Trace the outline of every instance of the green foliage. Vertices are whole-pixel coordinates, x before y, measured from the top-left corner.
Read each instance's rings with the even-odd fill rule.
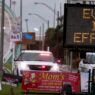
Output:
[[[50,49],[53,53],[56,58],[61,58],[62,60],[63,56],[63,25],[59,25],[55,28],[49,28],[46,33],[45,42],[45,49],[48,45],[50,48]]]
[[[54,38],[55,30],[54,28],[49,28],[46,33],[45,42],[45,49],[48,45],[50,48],[50,49],[54,46],[55,42],[55,39],[52,38]]]
[[[2,86],[2,90],[0,91],[0,95],[26,95],[26,94],[23,94],[24,91],[22,90],[22,88],[21,88],[21,84],[19,84],[17,87],[11,87],[11,86],[4,85]],[[48,93],[41,92],[40,93],[36,91],[36,92],[33,92],[32,90],[31,94],[29,94],[29,95],[60,95],[58,93],[49,93],[49,92]],[[28,94],[27,95],[28,95]]]
[[[21,95],[21,90],[22,92],[21,87],[22,86],[13,87],[6,85],[2,85],[2,90],[0,91],[0,95]]]
[[[6,63],[8,64],[4,64],[4,68],[5,67],[11,71],[12,69],[12,64],[10,63]]]

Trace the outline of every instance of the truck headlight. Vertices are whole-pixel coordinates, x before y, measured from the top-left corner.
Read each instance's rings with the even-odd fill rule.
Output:
[[[19,68],[22,70],[29,70],[29,68],[27,64],[19,64],[18,67]]]

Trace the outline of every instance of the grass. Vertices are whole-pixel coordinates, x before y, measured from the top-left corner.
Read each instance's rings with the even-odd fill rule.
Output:
[[[22,89],[21,91],[21,86],[16,87],[12,87],[7,85],[2,85],[2,90],[0,91],[0,95],[21,95],[21,93]]]
[[[21,85],[16,86],[18,87],[14,87],[7,85],[2,85],[2,90],[0,91],[0,95],[21,95],[22,91]],[[10,63],[6,63],[8,64],[4,64],[3,67],[5,67],[11,71],[12,71],[12,64]]]
[[[11,71],[12,69],[12,64],[11,63],[7,63],[7,64],[2,65],[7,68]]]

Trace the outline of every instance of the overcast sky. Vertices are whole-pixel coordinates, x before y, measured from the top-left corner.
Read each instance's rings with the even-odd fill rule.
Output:
[[[64,6],[63,8],[64,4],[64,2],[67,0],[22,0],[23,10],[22,9],[23,13],[23,32],[26,32],[27,31],[26,26],[25,18],[26,19],[28,19],[28,24],[29,28],[28,26],[30,33],[32,30],[32,32],[36,31],[33,29],[36,28],[40,29],[40,25],[41,27],[44,22],[45,26],[45,31],[47,27],[47,23],[41,19],[36,15],[32,15],[30,16],[27,14],[31,13],[35,14],[35,13],[43,17],[44,19],[49,20],[50,24],[50,27],[53,27],[54,17],[54,13],[47,7],[41,4],[35,5],[34,2],[42,2],[46,4],[53,9],[55,8],[55,4],[56,6],[56,11],[60,11],[62,15],[64,12],[63,13],[64,9]],[[20,0],[11,0],[13,1],[11,2],[16,1],[16,3],[14,6],[12,3],[12,7],[11,7],[15,13],[17,17],[18,16],[20,15]],[[7,5],[11,5],[9,4],[10,0],[5,0]],[[61,6],[61,11],[60,9]]]

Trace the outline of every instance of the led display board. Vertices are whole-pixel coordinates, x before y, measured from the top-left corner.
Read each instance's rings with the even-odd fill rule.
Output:
[[[31,44],[35,44],[36,40],[35,36],[35,32],[27,32],[29,33],[23,32],[22,35],[22,41],[15,42],[18,44],[27,44],[25,45]]]
[[[22,36],[22,44],[31,44],[35,43],[35,33],[33,32],[29,32],[27,33],[23,33]]]
[[[64,46],[69,47],[85,48],[86,46],[87,48],[90,47],[90,48],[93,47],[91,48],[95,47],[95,5],[79,4],[65,4],[64,7],[64,31],[63,35],[64,33],[63,38]]]

